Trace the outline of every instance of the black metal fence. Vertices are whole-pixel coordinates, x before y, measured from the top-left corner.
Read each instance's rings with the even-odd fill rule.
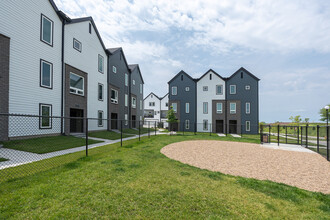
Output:
[[[318,125],[272,125],[260,125],[260,139],[261,143],[275,143],[279,145],[282,144],[291,144],[300,145],[316,152],[327,158],[328,162],[330,159],[330,148],[329,144],[330,126]]]

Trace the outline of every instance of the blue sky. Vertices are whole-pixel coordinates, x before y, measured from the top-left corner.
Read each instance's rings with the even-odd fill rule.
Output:
[[[72,18],[92,16],[104,41],[106,47],[123,47],[128,62],[132,64],[139,63],[145,82],[145,96],[151,91],[162,97],[168,90],[167,82],[182,69],[194,77],[198,77],[211,68],[224,77],[229,76],[242,66],[260,78],[260,121],[272,122],[279,121],[287,121],[291,115],[300,115],[313,121],[319,121],[318,110],[330,102],[330,1],[318,1],[280,0],[268,1],[260,0],[238,1],[224,0],[220,1],[208,0],[195,1],[187,0],[176,1],[168,0],[137,1],[129,0],[54,0],[59,8]]]

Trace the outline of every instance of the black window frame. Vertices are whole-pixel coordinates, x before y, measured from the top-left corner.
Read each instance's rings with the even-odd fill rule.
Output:
[[[40,41],[52,47],[53,47],[54,37],[54,24],[53,20],[52,20],[43,14],[41,14],[40,27]],[[51,43],[46,42],[48,41],[43,40],[43,17],[50,21],[52,25],[51,32],[52,32],[51,35]]]
[[[104,101],[104,84],[100,83],[98,83],[98,93],[97,97],[98,95],[98,100],[100,101]],[[102,96],[101,100],[99,95],[101,94],[99,93],[100,91],[99,92],[100,86],[102,86],[102,94],[101,92]]]
[[[98,110],[98,116],[97,114],[98,122],[98,127],[104,127],[104,125],[103,121],[104,119],[103,120],[104,113],[104,111],[100,110]],[[99,116],[101,116],[99,114],[102,113],[102,117],[100,120]],[[101,120],[101,124],[100,126],[100,122]]]
[[[75,38],[73,38],[73,48],[81,53],[82,51],[82,43],[78,40]],[[77,41],[80,45],[80,50],[75,47],[75,41]]]
[[[43,129],[41,130],[48,129],[52,129],[52,104],[39,103],[39,129]],[[51,127],[43,127],[42,124],[42,106],[49,106],[50,108],[50,113],[49,117],[50,121],[49,120],[50,126]]]
[[[103,75],[104,73],[104,68],[105,64],[104,66],[104,60],[105,60],[103,56],[100,54],[98,54],[98,72],[102,73]],[[99,60],[101,56],[103,60],[102,67],[102,71],[99,70]]]
[[[40,66],[39,70],[40,74],[40,87],[49,89],[53,89],[53,63],[50,62],[42,59],[40,59]],[[50,78],[51,82],[50,85],[51,83],[50,87],[46,86],[42,84],[42,64],[43,62],[46,63],[50,64],[51,68],[51,74]]]

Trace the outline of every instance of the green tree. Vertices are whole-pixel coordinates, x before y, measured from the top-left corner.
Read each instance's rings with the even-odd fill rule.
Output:
[[[175,115],[173,108],[171,107],[172,108],[168,111],[167,116],[167,122],[171,123],[178,122],[178,121]]]
[[[289,118],[292,122],[293,123],[300,123],[302,120],[300,115],[296,115],[298,116],[292,116]]]
[[[326,121],[327,120],[326,109],[324,109],[324,107],[320,109],[319,113],[321,118],[319,119],[322,121]],[[330,103],[328,106],[330,107]]]
[[[309,123],[310,118],[305,118],[304,121],[305,123]]]

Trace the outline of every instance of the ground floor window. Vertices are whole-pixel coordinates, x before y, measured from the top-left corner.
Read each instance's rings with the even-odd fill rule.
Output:
[[[52,128],[52,118],[51,120],[52,112],[52,105],[48,104],[40,104],[39,107],[39,114],[41,117],[39,119],[39,127],[42,129],[48,129]]]
[[[129,115],[125,114],[125,125],[128,125],[128,116]]]
[[[190,121],[189,120],[185,120],[185,129],[189,129],[190,123]]]
[[[250,121],[246,121],[246,131],[250,131]]]
[[[203,130],[208,130],[208,120],[203,120]]]
[[[98,125],[99,127],[103,127],[103,111],[99,110],[98,113]]]

